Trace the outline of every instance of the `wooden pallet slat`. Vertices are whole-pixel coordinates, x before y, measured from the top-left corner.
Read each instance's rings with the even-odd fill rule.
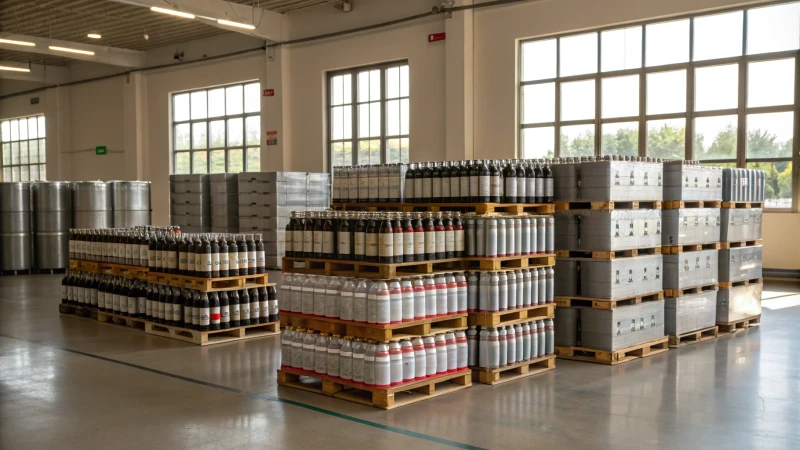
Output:
[[[648,255],[655,255],[662,254],[662,246],[654,246],[656,247],[651,247],[631,249],[625,249],[606,251],[592,251],[570,250],[556,250],[556,256],[562,258],[573,257],[599,259],[609,260],[613,259],[626,258]]]
[[[712,284],[692,287],[673,289],[665,289],[664,291],[665,297],[669,297],[676,298],[685,295],[698,294],[707,291],[714,291],[719,290],[719,283],[714,283]]]
[[[669,348],[680,348],[689,345],[716,339],[718,336],[718,326],[713,326],[711,327],[705,328],[698,330],[681,334],[676,336],[669,336]]]
[[[721,201],[717,200],[695,200],[693,201],[683,200],[681,201],[663,201],[664,209],[680,209],[711,208],[720,208],[722,203]]]
[[[384,202],[351,202],[347,203],[333,203],[331,208],[339,210],[362,211],[390,211],[411,212],[428,211],[433,212],[440,211],[457,210],[467,212],[487,213],[502,212],[514,214],[528,213],[543,214],[552,214],[555,210],[555,205],[551,203],[484,203],[478,202],[456,203],[451,202],[431,203],[406,203]]]
[[[160,284],[186,288],[208,292],[215,292],[229,290],[236,290],[261,287],[269,285],[268,280],[268,274],[242,275],[233,277],[207,278],[192,277],[174,274],[167,274],[156,272],[150,272],[147,276],[147,282],[155,284]]]
[[[480,311],[470,312],[468,321],[470,326],[476,326],[491,327],[512,325],[533,320],[537,320],[554,317],[555,303],[551,303],[524,307],[503,311]]]
[[[627,306],[641,303],[645,301],[660,301],[664,299],[664,291],[658,291],[652,293],[630,296],[617,299],[607,299],[590,297],[570,296],[555,296],[555,302],[557,307],[588,306],[597,309],[613,310],[621,306]]]
[[[721,207],[725,209],[747,209],[764,208],[764,202],[740,201],[723,201]]]
[[[472,380],[483,384],[494,385],[502,384],[549,371],[555,369],[555,363],[556,355],[555,354],[520,362],[495,369],[491,369],[476,367],[472,367]]]
[[[638,209],[662,209],[662,201],[579,201],[575,202],[555,202],[555,211],[588,209],[604,211]]]
[[[668,337],[662,337],[621,349],[610,351],[593,349],[581,347],[555,347],[558,358],[580,361],[591,362],[609,365],[615,365],[658,354],[668,351]]]
[[[763,283],[763,277],[758,278],[735,281],[720,281],[719,285],[721,289],[729,289],[733,287],[746,286],[752,284],[759,284]]]
[[[262,323],[227,329],[204,331],[195,330],[179,327],[154,323],[145,321],[145,326],[144,330],[146,334],[154,335],[169,338],[203,346],[255,338],[270,336],[275,336],[280,334],[280,322],[274,322]]]
[[[385,342],[417,336],[443,333],[449,331],[462,330],[467,328],[467,313],[458,313],[406,322],[384,325],[372,324],[285,311],[280,311],[280,322],[285,325],[289,325],[317,330],[325,332],[369,339],[381,342]]]
[[[146,321],[142,319],[127,316],[119,314],[101,311],[97,310],[96,313],[96,320],[101,323],[107,323],[117,325],[122,325],[128,328],[144,331],[146,327]]]
[[[760,321],[761,315],[758,315],[736,321],[728,322],[717,322],[718,332],[719,336],[737,333],[746,330],[746,329],[760,325]]]
[[[712,250],[714,249],[719,250],[721,247],[721,243],[715,242],[716,243],[694,244],[688,244],[674,245],[662,246],[663,254],[680,254],[685,252],[689,252],[705,250]]]
[[[464,258],[463,268],[470,270],[488,270],[495,271],[507,269],[534,268],[546,267],[555,265],[555,254],[547,254],[523,255],[490,258],[484,257],[470,257]]]
[[[408,382],[386,388],[378,387],[300,369],[283,366],[278,371],[278,385],[294,388],[329,396],[383,409],[392,409],[405,406],[470,387],[472,383],[470,369],[459,370],[453,373],[447,373],[420,380]]]
[[[756,239],[758,240],[740,241],[724,242],[720,242],[720,249],[726,249],[744,247],[758,246],[763,244],[763,239]]]

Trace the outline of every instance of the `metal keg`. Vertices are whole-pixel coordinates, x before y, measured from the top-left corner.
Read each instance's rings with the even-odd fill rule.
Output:
[[[0,250],[0,270],[7,271],[28,270],[32,269],[32,256],[31,233],[30,184],[21,182],[5,182],[0,184]]]
[[[144,181],[110,181],[113,200],[114,216],[114,226],[117,228],[129,228],[140,225],[151,225],[150,182]]]
[[[110,183],[101,181],[86,181],[73,183],[73,212],[74,227],[87,229],[108,228],[114,227],[113,204],[113,198]]]
[[[72,226],[73,209],[72,204],[72,184],[67,182],[40,182],[32,184],[33,206],[33,233],[35,268],[40,269],[60,269],[67,268],[69,263],[69,231]]]

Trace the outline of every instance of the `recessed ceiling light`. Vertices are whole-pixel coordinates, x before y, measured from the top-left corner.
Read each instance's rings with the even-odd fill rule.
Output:
[[[163,8],[157,7],[153,6],[155,7],[151,7],[151,11],[167,14],[179,17],[190,19],[195,19],[195,15],[179,11]]]
[[[9,44],[25,46],[35,46],[36,44],[32,42],[14,40],[6,39],[0,39],[0,44]]]
[[[49,46],[49,49],[57,51],[61,51],[66,52],[81,54],[93,56],[95,53],[91,51],[75,49],[71,48],[55,46]]]
[[[217,19],[218,24],[224,25],[241,28],[251,30],[255,29],[254,25],[240,23],[222,19]]]
[[[86,35],[88,36],[87,37],[94,39],[100,39],[103,37],[98,33],[90,33]]]
[[[30,69],[26,68],[8,66],[0,65],[0,70],[10,71],[23,72],[30,72]]]

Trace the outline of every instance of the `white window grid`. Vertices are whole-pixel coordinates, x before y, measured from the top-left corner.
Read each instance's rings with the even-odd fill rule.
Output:
[[[46,167],[45,118],[43,114],[0,120],[0,142],[2,146],[2,167],[3,181],[8,182],[41,181],[46,180]]]

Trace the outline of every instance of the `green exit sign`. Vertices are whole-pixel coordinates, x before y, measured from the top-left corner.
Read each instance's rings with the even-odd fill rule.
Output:
[[[107,147],[105,146],[96,146],[96,155],[106,155],[107,153]]]
[[[33,97],[35,98],[30,98],[30,104],[33,105],[39,104],[39,97]]]

